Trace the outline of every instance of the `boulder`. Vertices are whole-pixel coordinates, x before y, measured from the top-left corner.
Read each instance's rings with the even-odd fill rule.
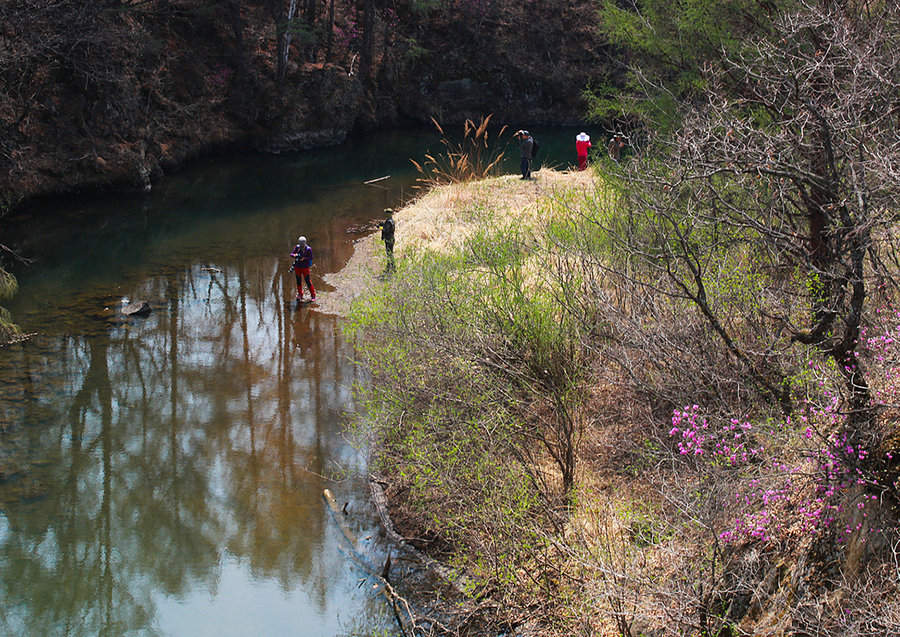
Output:
[[[142,300],[127,305],[122,308],[122,314],[126,316],[148,316],[152,310],[151,305],[146,300]]]

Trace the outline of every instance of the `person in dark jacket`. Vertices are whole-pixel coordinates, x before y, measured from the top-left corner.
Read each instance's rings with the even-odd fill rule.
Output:
[[[384,243],[388,262],[388,270],[392,272],[395,268],[395,263],[393,254],[393,250],[395,241],[395,235],[396,223],[393,218],[393,210],[389,208],[384,210],[385,220],[377,224],[381,231],[381,238]]]
[[[303,301],[303,290],[302,286],[304,279],[309,290],[311,302],[316,300],[316,291],[312,284],[310,276],[310,270],[313,257],[313,252],[304,236],[300,236],[296,245],[290,255],[294,260],[292,268],[296,277],[297,292],[296,301]]]
[[[522,175],[521,179],[531,179],[531,161],[533,157],[533,139],[527,130],[519,130],[516,134],[518,139],[518,143],[521,153],[521,169]]]

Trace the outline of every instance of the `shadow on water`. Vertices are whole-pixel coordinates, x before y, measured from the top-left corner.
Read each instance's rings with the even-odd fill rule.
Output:
[[[365,632],[392,625],[380,600],[358,582],[361,575],[346,559],[322,505],[321,492],[326,486],[355,513],[349,520],[359,537],[378,537],[364,482],[365,461],[346,439],[343,426],[358,408],[351,388],[365,381],[338,318],[284,304],[294,293],[287,254],[300,233],[308,236],[316,254],[315,276],[338,270],[350,256],[355,236],[346,231],[380,218],[382,209],[411,197],[416,176],[409,157],[421,157],[437,135],[420,131],[400,131],[372,136],[332,148],[282,156],[241,155],[205,161],[160,183],[150,194],[56,199],[21,213],[9,236],[37,265],[17,272],[22,289],[8,306],[22,329],[38,336],[0,353],[0,635],[339,635],[362,626]],[[147,318],[121,316],[121,304],[130,299],[147,299],[155,309]],[[562,145],[578,131],[556,131]],[[389,174],[392,178],[373,186],[362,183]]]

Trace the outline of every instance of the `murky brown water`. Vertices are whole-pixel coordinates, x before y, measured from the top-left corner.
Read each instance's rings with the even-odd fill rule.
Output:
[[[55,201],[53,218],[40,209],[29,213],[15,231],[26,234],[25,253],[40,260],[20,274],[21,290],[10,307],[23,331],[37,334],[24,344],[0,350],[0,507],[0,635],[332,635],[365,633],[385,623],[385,608],[368,586],[358,586],[362,573],[348,561],[320,496],[326,486],[350,506],[350,523],[363,538],[377,535],[364,484],[365,462],[343,433],[349,414],[357,410],[352,387],[364,381],[338,318],[287,302],[295,292],[287,255],[299,234],[307,234],[316,254],[314,278],[338,269],[350,254],[354,237],[346,228],[378,219],[384,206],[397,204],[414,177],[399,152],[393,166],[350,167],[337,174],[348,152],[335,149],[299,158],[245,157],[210,163],[166,182],[150,195]],[[155,309],[148,318],[123,318],[118,311],[124,301],[146,298]],[[390,170],[396,175],[379,189],[360,183]]]
[[[284,157],[248,156],[213,160],[162,182],[150,194],[60,199],[20,214],[14,227],[4,229],[4,243],[21,245],[23,255],[37,260],[31,268],[18,268],[21,290],[8,306],[23,331],[36,334],[27,342],[0,350],[0,635],[320,636],[366,634],[392,625],[384,606],[341,547],[341,536],[321,501],[325,486],[350,507],[349,524],[377,554],[377,531],[368,502],[363,457],[345,438],[345,424],[357,409],[352,386],[364,381],[340,320],[307,306],[295,310],[287,255],[300,233],[306,235],[315,251],[314,281],[322,294],[332,293],[320,278],[340,268],[352,252],[351,227],[368,224],[409,196],[415,177],[408,157],[421,157],[436,138],[420,131],[387,133],[331,149]],[[542,136],[542,146],[552,159],[554,143],[563,164],[576,130]],[[146,298],[155,309],[147,318],[124,319],[118,311],[124,302]],[[370,186],[362,182],[387,175],[391,178]]]

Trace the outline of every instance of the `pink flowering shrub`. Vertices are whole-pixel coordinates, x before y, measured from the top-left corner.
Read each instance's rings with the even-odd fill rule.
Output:
[[[207,84],[211,89],[220,90],[227,86],[234,72],[231,67],[223,63],[218,63],[205,78]]]
[[[706,455],[732,466],[747,464],[762,451],[761,447],[751,446],[749,436],[752,426],[749,422],[741,422],[736,419],[731,419],[728,424],[716,429],[711,429],[708,420],[700,415],[699,406],[695,404],[673,413],[670,435],[680,437],[677,443],[679,454],[697,456]]]
[[[735,495],[741,509],[748,511],[736,518],[734,528],[720,533],[720,540],[733,541],[743,537],[765,541],[775,533],[793,527],[803,533],[815,534],[831,527],[839,520],[845,518],[847,496],[851,496],[851,504],[861,511],[861,518],[868,518],[867,503],[878,499],[876,495],[854,488],[868,484],[864,471],[855,461],[862,463],[867,457],[866,451],[849,443],[844,434],[833,434],[821,448],[811,447],[804,449],[795,463],[784,463],[776,459],[770,459],[768,477],[749,479],[745,488]],[[846,523],[840,534],[845,536],[862,529],[863,521]],[[811,430],[807,428],[803,434],[806,438]]]
[[[393,7],[388,6],[379,10],[379,14],[383,23],[384,23],[386,27],[392,31],[396,29],[400,26],[400,19],[397,13]]]
[[[860,333],[861,347],[868,355],[871,365],[880,369],[882,373],[873,383],[873,396],[876,402],[881,405],[900,404],[900,357],[895,346],[900,337],[900,310],[895,310],[891,308],[880,308],[876,313],[876,325],[861,328]]]
[[[766,541],[789,529],[808,534],[817,534],[829,529],[835,531],[839,540],[863,529],[869,522],[880,493],[898,490],[898,484],[884,484],[873,469],[879,461],[893,463],[895,454],[889,449],[882,459],[872,459],[872,449],[848,435],[842,397],[829,386],[828,377],[838,370],[810,362],[807,391],[819,398],[800,401],[797,418],[784,418],[783,423],[760,430],[749,421],[733,419],[718,425],[695,404],[673,411],[670,435],[674,440],[678,453],[697,468],[731,470],[742,483],[736,490],[735,503],[740,511],[731,527],[718,535],[721,540],[729,542],[745,539]],[[898,355],[894,346],[900,338],[900,311],[889,310],[877,313],[875,325],[863,331],[856,354],[857,360],[864,360],[870,377],[876,406],[897,403]]]

